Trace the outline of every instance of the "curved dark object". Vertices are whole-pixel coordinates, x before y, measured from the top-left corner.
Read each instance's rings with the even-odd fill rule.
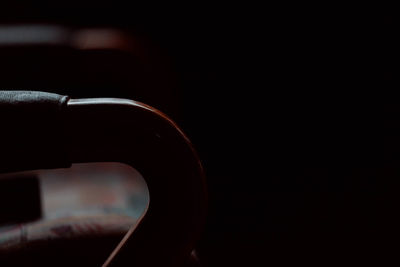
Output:
[[[65,142],[67,138],[63,129],[62,113],[66,111],[66,105],[68,97],[50,93],[26,91],[0,91],[0,136],[2,143],[0,147],[0,172],[8,172],[44,168],[55,168],[68,167],[72,164],[67,157]]]
[[[201,164],[188,139],[174,123],[162,113],[148,106],[134,101],[122,99],[88,99],[70,100],[64,97],[53,99],[54,95],[48,95],[44,93],[42,98],[52,98],[53,101],[43,101],[55,108],[51,113],[47,110],[42,115],[51,119],[38,118],[47,121],[57,118],[56,123],[63,122],[57,126],[57,137],[63,149],[52,156],[56,160],[50,165],[44,163],[51,155],[42,156],[42,152],[47,153],[48,148],[37,152],[39,160],[35,160],[35,166],[31,163],[17,162],[25,169],[66,167],[68,158],[70,163],[115,161],[129,164],[142,173],[148,185],[150,194],[150,204],[147,212],[136,228],[131,229],[107,260],[105,266],[182,266],[188,258],[200,234],[205,220],[206,206],[206,193],[204,175]],[[4,98],[4,92],[0,93],[0,114],[8,114],[13,128],[23,127],[23,124],[12,124],[13,112],[19,113],[19,107],[24,105],[20,103],[12,108],[13,104]],[[11,171],[4,163],[11,164],[6,159],[7,155],[2,153],[0,172]],[[32,107],[28,105],[21,114],[35,111],[46,105],[42,103]],[[45,128],[25,129],[25,134],[28,139],[32,131],[50,130]],[[43,143],[35,146],[47,148],[55,145],[42,140]],[[19,151],[23,151],[25,147],[20,147],[17,140],[8,140],[14,141]],[[34,103],[39,100],[29,100]],[[3,128],[10,128],[3,124]],[[17,94],[22,92],[11,92]]]

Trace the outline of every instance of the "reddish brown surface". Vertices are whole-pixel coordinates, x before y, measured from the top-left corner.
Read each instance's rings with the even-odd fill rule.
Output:
[[[146,215],[137,228],[131,230],[106,263],[112,266],[121,266],[128,264],[139,266],[180,266],[187,260],[196,242],[200,236],[205,220],[205,210],[206,200],[203,168],[189,141],[179,128],[163,114],[153,109],[136,102],[116,99],[105,99],[91,100],[84,99],[68,102],[67,122],[69,130],[71,158],[73,162],[108,161],[117,161],[127,163],[134,167],[145,177],[150,193],[150,205]]]

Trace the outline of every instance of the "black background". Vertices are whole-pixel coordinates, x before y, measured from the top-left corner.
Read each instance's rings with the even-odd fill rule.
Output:
[[[394,86],[395,67],[383,60],[392,58],[390,47],[395,18],[389,11],[365,10],[361,7],[300,5],[262,6],[223,4],[167,4],[144,7],[135,3],[75,3],[60,1],[45,4],[29,3],[1,8],[1,23],[58,23],[72,27],[89,26],[108,26],[119,27],[148,40],[157,56],[162,75],[156,77],[167,83],[168,99],[156,84],[149,87],[150,92],[139,95],[139,100],[159,107],[177,121],[192,140],[202,159],[207,173],[210,197],[208,225],[199,246],[199,254],[204,266],[287,266],[291,264],[312,264],[321,265],[369,262],[373,260],[380,262],[395,254],[391,242],[397,239],[397,196],[396,141],[397,104],[390,91]],[[135,92],[127,94],[121,89],[88,91],[65,81],[58,84],[44,81],[40,78],[31,78],[35,86],[21,82],[18,88],[43,86],[47,91],[57,85],[60,92],[76,96],[110,96],[135,98]],[[4,75],[0,79],[9,89],[17,80]]]

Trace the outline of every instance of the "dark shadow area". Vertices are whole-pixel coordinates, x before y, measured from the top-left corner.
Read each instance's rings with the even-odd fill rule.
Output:
[[[56,24],[68,29],[68,38],[81,28],[111,28],[123,31],[131,42],[132,51],[122,49],[83,49],[67,45],[43,47],[1,47],[0,86],[5,89],[43,90],[79,97],[113,97],[130,98],[155,106],[175,119],[192,141],[204,164],[208,180],[210,202],[207,227],[197,249],[202,266],[289,266],[303,264],[321,266],[369,263],[396,259],[395,243],[398,236],[399,143],[398,138],[399,107],[396,98],[390,96],[389,90],[395,88],[393,63],[371,64],[373,59],[371,47],[374,32],[384,44],[392,43],[395,17],[386,12],[365,16],[342,7],[337,10],[311,7],[247,7],[224,5],[204,5],[173,6],[160,10],[119,5],[98,3],[78,6],[66,2],[43,6],[28,4],[24,7],[1,9],[0,26],[29,23]],[[390,59],[393,55],[386,45],[381,57]]]

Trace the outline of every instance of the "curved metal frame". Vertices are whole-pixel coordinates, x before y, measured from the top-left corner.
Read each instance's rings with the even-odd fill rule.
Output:
[[[103,266],[119,266],[128,264],[134,266],[181,266],[185,260],[185,255],[189,256],[202,230],[205,221],[206,205],[206,193],[204,173],[200,162],[189,140],[172,120],[157,110],[144,104],[129,100],[121,99],[72,99],[67,102],[65,117],[69,142],[70,159],[73,163],[84,162],[115,161],[129,164],[140,172],[147,182],[150,194],[150,203],[148,211],[137,227],[131,229],[106,261]]]
[[[119,162],[129,164],[142,174],[147,183],[150,195],[150,203],[147,211],[136,226],[131,228],[106,261],[103,266],[181,266],[188,260],[205,223],[206,203],[206,193],[204,173],[200,162],[189,140],[177,126],[166,116],[157,110],[144,104],[124,99],[70,99],[52,94],[24,92],[20,93],[8,92],[3,94],[4,99],[2,112],[7,113],[8,119],[1,125],[7,130],[3,137],[8,142],[2,154],[1,172],[19,171],[31,169],[68,167],[72,163],[97,162]],[[48,101],[55,104],[48,108]],[[39,149],[43,149],[41,153],[37,153]],[[13,133],[19,133],[14,138]]]

